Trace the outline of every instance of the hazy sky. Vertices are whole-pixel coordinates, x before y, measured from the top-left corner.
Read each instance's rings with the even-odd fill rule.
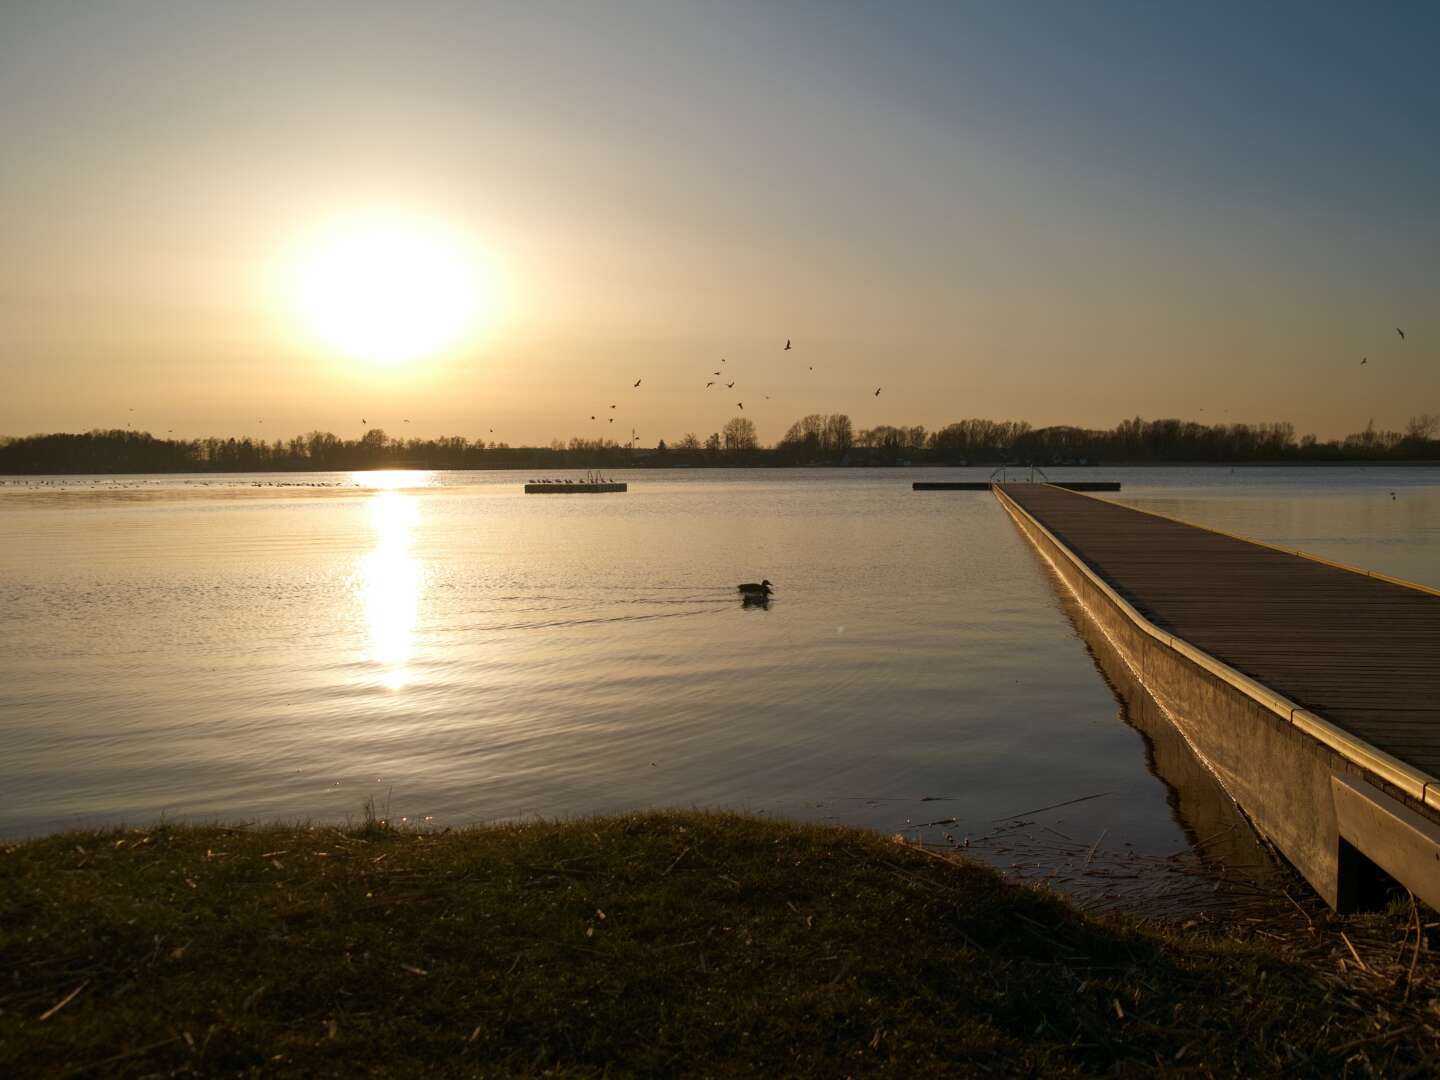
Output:
[[[0,435],[125,425],[178,434],[288,435],[317,427],[356,437],[362,416],[396,434],[466,434],[523,443],[581,434],[672,438],[717,430],[742,402],[768,442],[805,412],[847,411],[858,425],[947,422],[973,415],[1105,427],[1133,414],[1220,421],[1286,419],[1326,437],[1440,408],[1440,5],[1220,3],[512,3],[0,3]],[[298,244],[335,218],[382,214],[422,220],[460,237],[497,276],[496,313],[482,332],[433,357],[388,367],[344,356],[303,331],[287,291]],[[723,355],[735,391],[702,388]]]

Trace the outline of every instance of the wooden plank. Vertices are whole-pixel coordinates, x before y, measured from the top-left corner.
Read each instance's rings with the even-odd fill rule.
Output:
[[[914,481],[911,490],[920,491],[990,491],[993,485],[988,481]],[[1121,483],[1112,481],[1073,481],[1060,483],[1054,485],[1072,491],[1121,491]]]
[[[1003,485],[1004,493],[1053,533],[1111,587],[1154,624],[1384,752],[1440,776],[1440,597],[1422,590],[1044,484]]]

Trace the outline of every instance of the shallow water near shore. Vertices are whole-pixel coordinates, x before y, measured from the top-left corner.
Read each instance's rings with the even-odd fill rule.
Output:
[[[213,477],[9,478],[0,487],[0,778],[0,834],[22,837],[75,825],[174,820],[345,820],[371,798],[395,820],[438,826],[662,806],[720,807],[921,834],[934,840],[990,837],[1014,815],[1116,848],[1163,855],[1198,839],[1176,812],[1175,778],[1154,773],[1156,755],[1096,666],[1048,572],[988,493],[912,493],[912,479],[986,479],[989,469],[847,470],[626,471],[627,495],[524,497],[525,473],[363,473]],[[1440,470],[1390,467],[1057,469],[1056,478],[1122,480],[1121,501],[1440,587]],[[733,585],[765,576],[777,584],[769,609],[743,608]]]

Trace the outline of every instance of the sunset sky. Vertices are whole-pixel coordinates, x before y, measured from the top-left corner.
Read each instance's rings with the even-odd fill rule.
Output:
[[[384,3],[176,3],[0,3],[0,435],[126,425],[161,433],[287,436],[317,427],[356,438],[362,417],[394,434],[460,434],[533,444],[578,434],[668,439],[718,430],[741,402],[768,442],[804,412],[847,411],[858,427],[987,417],[1108,427],[1130,414],[1220,421],[1286,419],[1325,438],[1440,408],[1440,5],[1093,3]],[[718,367],[737,388],[703,389]]]

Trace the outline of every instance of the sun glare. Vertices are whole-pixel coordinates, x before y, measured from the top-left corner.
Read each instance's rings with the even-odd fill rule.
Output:
[[[399,218],[352,220],[326,229],[307,245],[296,260],[290,296],[307,331],[331,350],[351,358],[382,363],[397,363],[429,357],[459,343],[482,326],[494,307],[494,285],[477,255],[454,233],[425,222]]]

